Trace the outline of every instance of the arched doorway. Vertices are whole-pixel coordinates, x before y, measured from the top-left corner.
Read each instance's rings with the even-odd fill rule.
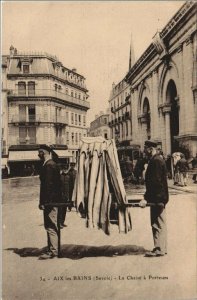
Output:
[[[170,104],[171,104],[170,121],[170,133],[171,151],[172,153],[178,151],[179,151],[179,144],[177,138],[179,134],[179,107],[177,95],[177,91],[176,86],[173,80],[170,80],[167,86],[166,97],[166,102]]]
[[[147,96],[144,100],[143,105],[143,117],[145,118],[146,122],[146,135],[145,139],[150,139],[151,137],[151,132],[150,128],[151,130],[150,124],[151,126],[150,108],[149,102]]]

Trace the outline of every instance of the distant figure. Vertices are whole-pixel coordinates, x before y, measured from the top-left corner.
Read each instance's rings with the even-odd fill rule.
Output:
[[[143,154],[141,154],[136,163],[134,170],[134,175],[136,179],[136,183],[139,184],[141,183],[142,184],[144,183],[143,176],[144,167],[145,163],[145,157],[144,159]]]
[[[192,169],[196,172],[193,174],[193,178],[192,178],[195,184],[197,183],[197,155],[196,153],[196,158],[195,156],[191,162],[192,166]]]
[[[39,151],[38,155],[43,164],[40,171],[40,196],[39,209],[43,210],[44,224],[47,233],[48,247],[48,251],[40,256],[39,259],[51,259],[58,256],[58,211],[59,211],[57,206],[53,206],[53,203],[61,202],[61,187],[60,174],[59,169],[57,165],[51,158],[50,154],[52,150],[49,146],[45,145],[41,145]]]
[[[70,186],[69,181],[70,177],[68,173],[68,167],[66,165],[62,165],[64,166],[61,166],[60,174],[61,178],[61,187],[62,203],[68,203],[72,200],[69,199],[69,194]],[[68,226],[65,223],[67,208],[67,206],[62,206],[60,210],[60,226],[61,230],[62,228]]]
[[[121,173],[123,180],[124,181],[125,181],[127,174],[126,165],[126,161],[123,159],[121,159],[120,162],[120,167]]]
[[[69,202],[70,200],[72,204],[71,205],[69,208],[69,210],[73,209],[71,208],[74,207],[74,203],[72,203],[72,196],[74,188],[74,187],[76,176],[77,171],[76,171],[75,167],[75,163],[73,162],[71,162],[70,165],[70,169],[69,169],[67,174],[69,175]]]
[[[126,159],[125,163],[126,173],[126,182],[130,182],[133,176],[133,162],[131,161],[129,156],[127,156]]]
[[[36,174],[35,166],[33,164],[31,167],[31,176],[35,176]]]
[[[171,156],[169,153],[167,156],[166,163],[168,178],[168,179],[172,179],[172,161]]]
[[[180,154],[181,159],[178,161],[176,166],[180,174],[180,186],[187,186],[188,171],[189,169],[188,163],[186,159],[185,160],[185,156],[184,154]]]

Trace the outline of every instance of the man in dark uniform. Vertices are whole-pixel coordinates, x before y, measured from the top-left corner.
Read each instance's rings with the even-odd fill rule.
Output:
[[[70,212],[71,210],[74,205],[74,203],[72,201],[72,196],[74,188],[75,182],[75,180],[77,172],[75,168],[75,164],[76,163],[72,162],[70,163],[70,167],[67,174],[68,174],[69,178],[69,201],[71,204],[69,207]]]
[[[40,190],[40,198],[39,209],[43,210],[44,220],[44,226],[47,232],[48,246],[48,252],[41,255],[39,259],[50,259],[58,256],[58,207],[52,206],[46,206],[49,204],[61,202],[61,191],[60,172],[58,167],[56,163],[52,160],[50,155],[52,150],[49,146],[45,145],[41,145],[39,151],[38,155],[43,164],[40,171],[40,183],[41,181]]]
[[[146,257],[153,257],[164,256],[167,252],[167,241],[166,218],[166,214],[165,207],[169,199],[168,187],[167,182],[167,171],[166,167],[165,162],[160,156],[157,152],[156,148],[158,143],[150,140],[145,142],[145,152],[149,158],[149,161],[145,176],[146,191],[144,195],[144,200],[140,200],[140,206],[145,207],[147,203],[152,203],[155,205],[150,207],[150,212],[151,222],[154,244],[154,249],[150,252],[146,253]]]

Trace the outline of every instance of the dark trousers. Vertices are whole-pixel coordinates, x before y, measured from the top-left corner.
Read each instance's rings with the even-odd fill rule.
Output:
[[[167,236],[166,217],[166,212],[164,207],[159,206],[155,206],[150,208],[150,213],[152,230],[154,243],[154,247],[156,248],[160,248],[161,252],[165,253],[163,254],[167,253]]]
[[[43,212],[44,216],[44,226],[47,232],[47,238],[48,246],[48,250],[54,254],[56,257],[58,254],[58,227],[57,223],[58,219],[58,208],[56,207],[52,207],[48,208],[46,207]]]
[[[59,210],[60,218],[60,224],[63,225],[65,221],[66,218],[67,206],[64,206],[59,209],[60,211]]]

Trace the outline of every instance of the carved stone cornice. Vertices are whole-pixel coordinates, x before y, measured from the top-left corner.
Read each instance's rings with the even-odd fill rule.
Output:
[[[177,53],[178,53],[182,52],[183,48],[183,43],[180,43],[177,48]]]
[[[186,46],[193,42],[193,35],[189,35],[186,39],[185,42]]]

